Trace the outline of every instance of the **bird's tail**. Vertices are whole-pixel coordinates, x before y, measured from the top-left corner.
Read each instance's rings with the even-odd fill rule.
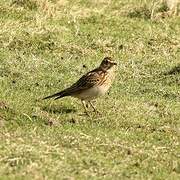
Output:
[[[55,98],[55,100],[66,96],[69,95],[64,91],[60,91],[62,92],[59,92],[55,94],[48,96],[42,99],[43,100],[53,98]]]

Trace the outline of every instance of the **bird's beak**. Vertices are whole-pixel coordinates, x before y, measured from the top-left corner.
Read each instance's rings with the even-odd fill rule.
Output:
[[[113,62],[113,65],[117,65],[117,63],[115,62]]]

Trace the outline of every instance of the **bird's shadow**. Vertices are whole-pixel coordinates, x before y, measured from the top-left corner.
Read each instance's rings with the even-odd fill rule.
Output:
[[[52,105],[50,106],[46,106],[42,107],[42,110],[48,112],[48,113],[59,114],[65,114],[74,113],[77,111],[74,109],[63,106],[59,107],[61,106]]]

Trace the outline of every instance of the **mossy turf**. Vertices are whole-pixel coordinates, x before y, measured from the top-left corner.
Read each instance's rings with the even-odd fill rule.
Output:
[[[77,0],[73,1],[63,0],[46,1],[42,0],[0,0],[0,7],[0,130],[0,179],[180,179],[180,173],[180,50],[180,17],[151,18],[153,5],[152,1],[124,0]],[[84,73],[96,67],[105,56],[112,56],[118,63],[116,80],[109,93],[104,97],[97,100],[96,105],[102,115],[97,115],[92,112],[90,117],[85,116],[80,102],[76,99],[66,98],[57,101],[49,100],[42,102],[41,98],[64,89],[79,78]]]

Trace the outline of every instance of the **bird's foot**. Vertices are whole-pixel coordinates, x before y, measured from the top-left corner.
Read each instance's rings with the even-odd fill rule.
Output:
[[[96,113],[96,114],[101,116],[102,114],[99,110],[95,110],[92,112]]]

